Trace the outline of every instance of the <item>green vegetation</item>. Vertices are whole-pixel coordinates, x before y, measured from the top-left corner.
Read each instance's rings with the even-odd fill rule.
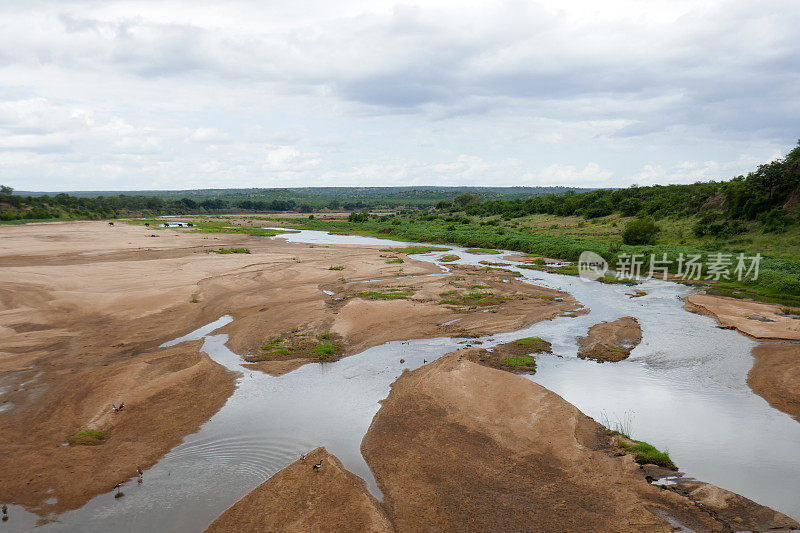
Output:
[[[400,264],[404,263],[404,260],[402,258],[396,257],[398,258],[393,258],[386,261],[387,264]]]
[[[526,198],[545,193],[563,193],[574,189],[559,187],[322,187],[275,189],[215,189],[171,191],[106,192],[102,191],[88,192],[54,193],[15,192],[11,187],[0,186],[0,221],[23,220],[103,219],[141,216],[184,215],[216,215],[228,213],[289,212],[309,213],[324,211],[362,211],[366,210],[429,209],[437,205],[441,207],[454,205],[450,198],[456,196],[461,199],[460,206],[486,199]]]
[[[323,359],[338,352],[341,348],[340,345],[334,343],[328,342],[322,342],[322,343],[315,345],[312,351],[320,358]]]
[[[782,309],[781,307],[781,313],[785,314],[786,315],[800,315],[800,309],[787,307],[783,307]]]
[[[244,357],[249,362],[255,362],[273,360],[290,359],[313,357],[320,359],[325,359],[341,350],[340,345],[335,342],[334,335],[329,330],[316,334],[310,331],[302,331],[297,326],[289,332],[269,339],[262,345],[262,353]]]
[[[443,255],[440,259],[440,261],[445,262],[450,262],[455,261],[460,259],[460,256],[453,254],[445,254],[447,255]]]
[[[287,355],[293,351],[295,347],[285,341],[284,337],[278,336],[270,339],[261,347],[264,352],[264,355],[269,356],[282,356]]]
[[[465,250],[467,253],[478,254],[500,254],[501,252],[497,250],[489,248],[470,248]]]
[[[530,337],[514,340],[514,344],[528,348],[532,351],[549,351],[551,346],[550,343],[538,337]]]
[[[383,291],[367,291],[358,293],[358,296],[375,300],[381,300],[402,299],[414,294],[414,290],[409,287],[392,287],[386,289]]]
[[[327,269],[330,270],[342,270],[346,267],[343,265],[337,265],[335,266],[331,266]]]
[[[214,250],[214,253],[221,254],[251,254],[250,250],[247,248],[221,248],[218,250]]]
[[[622,240],[624,244],[633,245],[652,245],[656,243],[656,237],[660,229],[651,218],[647,217],[642,218],[637,218],[626,223],[625,228],[622,234]]]
[[[503,365],[507,367],[523,369],[532,372],[536,372],[536,361],[534,357],[530,356],[517,356],[515,357],[508,357],[503,360]]]
[[[411,246],[393,248],[381,249],[380,251],[397,253],[416,254],[440,251],[447,251],[451,248],[438,247],[434,246],[425,246],[413,245]]]
[[[666,468],[673,469],[678,469],[667,452],[662,452],[648,443],[640,441],[634,441],[625,435],[621,435],[617,439],[617,445],[624,450],[634,453],[636,462],[642,464],[652,464]]]
[[[105,434],[103,431],[95,430],[84,430],[69,437],[68,442],[71,446],[83,445],[84,446],[92,446],[101,444],[105,438]]]
[[[443,298],[439,303],[445,305],[452,305],[467,306],[471,308],[484,306],[497,305],[505,301],[504,297],[491,292],[472,291],[466,294],[459,295],[454,291],[447,291],[440,294]]]
[[[652,258],[666,258],[675,274],[680,256],[699,255],[705,264],[714,253],[731,253],[736,267],[736,254],[763,255],[757,280],[721,279],[719,289],[741,291],[743,296],[800,302],[800,143],[787,156],[761,166],[746,176],[740,176],[729,181],[593,191],[560,195],[542,195],[526,199],[483,201],[442,209],[435,222],[431,215],[416,217],[411,228],[401,221],[390,233],[397,238],[516,250],[539,255],[575,261],[583,250],[594,251],[614,265],[622,254],[643,254],[642,270],[646,275]],[[633,216],[641,220],[628,227],[627,237],[620,228],[631,222]]]

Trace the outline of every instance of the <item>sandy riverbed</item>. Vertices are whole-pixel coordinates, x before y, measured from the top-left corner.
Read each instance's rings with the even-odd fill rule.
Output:
[[[236,320],[221,331],[230,335],[229,346],[239,354],[257,354],[265,340],[300,326],[314,333],[330,330],[337,335],[347,356],[391,340],[514,330],[581,306],[566,293],[530,287],[499,271],[478,272],[466,268],[452,286],[453,276],[404,277],[442,272],[435,265],[406,258],[404,264],[390,263],[378,246],[332,246],[299,244],[240,234],[203,234],[184,229],[155,230],[121,223],[75,222],[0,227],[0,386],[4,392],[0,397],[0,446],[6,453],[0,454],[0,501],[22,504],[42,515],[74,508],[135,474],[136,466],[147,468],[217,411],[234,389],[234,376],[199,352],[199,342],[164,349],[157,346],[229,313]],[[475,307],[440,304],[442,288],[466,292],[481,279],[503,302]],[[393,301],[369,300],[354,293],[364,290],[348,282],[381,279],[370,290],[400,283],[414,287],[413,297]],[[63,446],[70,436],[87,429],[106,431],[106,438],[99,446]],[[257,363],[263,370],[281,373],[314,359]],[[219,255],[210,252],[220,247],[248,247],[252,253]],[[125,411],[114,414],[111,405],[125,403]],[[344,270],[328,270],[332,265],[344,265]],[[337,292],[349,298],[337,301]]]
[[[213,524],[210,531],[281,530],[304,531],[336,530],[337,517],[328,517],[320,500],[330,499],[333,508],[347,508],[358,522],[375,531],[513,531],[568,531],[671,532],[678,523],[698,531],[760,530],[799,527],[794,520],[718,487],[690,479],[668,488],[649,484],[646,475],[664,475],[664,469],[640,466],[613,446],[606,430],[557,395],[522,377],[471,362],[472,349],[458,351],[416,370],[404,373],[394,384],[363,441],[362,450],[386,497],[378,506],[362,485],[351,479],[336,460],[319,448],[308,459],[295,462],[243,498]],[[315,474],[310,467],[319,458],[324,458],[323,469]]]
[[[800,319],[782,313],[783,306],[772,304],[704,294],[697,294],[686,297],[686,309],[714,317],[722,327],[733,328],[757,340],[765,341],[753,349],[754,364],[748,376],[748,383],[754,392],[764,398],[774,407],[791,415],[800,421]]]

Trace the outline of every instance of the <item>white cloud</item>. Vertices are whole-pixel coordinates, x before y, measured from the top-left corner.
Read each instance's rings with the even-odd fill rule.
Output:
[[[19,189],[108,189],[108,176],[125,188],[340,184],[499,184],[539,183],[604,186],[731,177],[788,150],[798,136],[800,68],[800,6],[792,0],[766,0],[756,3],[732,0],[639,2],[632,0],[475,3],[435,0],[417,5],[399,5],[393,2],[234,1],[223,3],[182,0],[148,1],[33,0],[0,5],[0,154],[2,179]]]

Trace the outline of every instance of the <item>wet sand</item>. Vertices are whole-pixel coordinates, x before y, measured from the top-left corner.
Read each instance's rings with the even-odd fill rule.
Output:
[[[2,227],[0,243],[0,420],[0,501],[21,504],[43,516],[78,507],[95,495],[110,491],[115,484],[135,476],[136,466],[147,468],[217,411],[234,390],[234,376],[199,352],[199,343],[186,343],[170,348],[157,347],[229,313],[235,320],[219,332],[230,334],[229,346],[238,354],[258,354],[265,340],[301,325],[316,333],[330,330],[340,337],[345,356],[391,340],[514,330],[580,306],[567,294],[529,287],[498,271],[465,271],[460,291],[479,278],[503,299],[502,303],[477,307],[441,305],[438,294],[451,280],[435,265],[406,258],[404,264],[390,264],[377,246],[334,246],[300,244],[241,234],[204,234],[185,229],[155,230],[123,223],[71,222]],[[413,298],[387,301],[369,299],[354,293],[367,289],[348,282],[384,278],[372,287],[399,283],[415,286]],[[98,446],[63,446],[69,437],[83,430],[106,431],[105,439]],[[315,359],[256,363],[278,374]],[[219,247],[247,247],[251,254],[213,254]],[[127,404],[123,413],[113,413],[111,405]],[[426,274],[438,275],[420,278],[396,278]],[[344,270],[328,270],[331,265],[344,265]],[[337,291],[349,297],[337,302]],[[450,327],[438,325],[457,319]],[[333,297],[321,291],[333,289]]]
[[[789,414],[800,422],[800,343],[780,343],[775,342],[761,344],[753,349],[754,364],[748,376],[748,384],[755,393],[763,397],[775,408]]]
[[[384,508],[398,530],[483,531],[518,531],[521,524],[529,531],[674,531],[664,517],[696,530],[762,529],[799,526],[792,519],[706,483],[683,489],[687,494],[648,484],[644,476],[651,471],[635,463],[630,455],[617,456],[610,446],[607,431],[557,395],[522,377],[473,363],[461,352],[455,352],[415,371],[404,373],[394,384],[363,441],[362,450],[385,495]]]
[[[734,328],[744,334],[759,340],[772,341],[763,343],[755,347],[752,352],[754,359],[753,367],[749,373],[747,382],[753,391],[768,401],[773,407],[789,414],[800,421],[800,319],[782,314],[780,305],[702,294],[697,294],[686,297],[686,309],[711,316],[717,320],[720,326]]]
[[[305,459],[300,459],[282,470],[260,485],[231,507],[209,526],[208,533],[283,531],[287,532],[322,531],[390,532],[394,529],[382,510],[378,501],[370,495],[363,480],[343,467],[339,460],[323,447],[311,451]],[[312,467],[322,461],[322,467],[316,472]]]
[[[613,439],[606,430],[557,395],[524,378],[473,363],[470,357],[481,349],[457,351],[416,370],[404,373],[394,384],[362,443],[362,450],[386,498],[379,505],[331,456],[324,456],[336,466],[325,481],[309,468],[325,451],[319,448],[306,461],[299,460],[242,498],[213,524],[209,531],[337,531],[342,529],[339,514],[328,519],[320,499],[330,499],[330,507],[351,512],[357,526],[343,529],[383,531],[548,531],[672,532],[678,524],[695,531],[784,530],[800,527],[794,520],[736,494],[701,481],[679,477],[674,485],[650,485],[646,477],[675,476],[673,472],[655,466],[635,464],[633,457],[612,445]]]
[[[782,315],[780,305],[699,293],[687,296],[685,300],[686,309],[715,317],[722,327],[732,327],[744,334],[759,340],[785,340],[800,341],[800,319],[796,319],[790,316]]]

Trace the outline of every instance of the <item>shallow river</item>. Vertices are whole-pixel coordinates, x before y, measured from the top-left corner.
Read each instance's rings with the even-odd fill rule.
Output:
[[[747,387],[746,376],[752,365],[751,349],[756,343],[735,331],[718,329],[713,319],[685,311],[679,298],[691,293],[692,288],[669,282],[649,281],[637,287],[649,293],[641,298],[629,298],[630,287],[588,282],[573,277],[520,269],[525,281],[570,292],[592,312],[576,318],[562,317],[521,330],[480,339],[485,347],[534,334],[552,342],[554,354],[537,355],[537,373],[529,378],[555,392],[598,421],[622,425],[634,437],[666,450],[686,474],[721,486],[800,519],[800,423],[774,409]],[[144,483],[128,482],[122,489],[126,497],[115,499],[112,492],[96,497],[81,509],[65,513],[40,530],[121,531],[200,531],[235,501],[308,450],[323,444],[351,470],[366,480],[371,492],[381,497],[374,479],[360,452],[360,443],[392,382],[406,369],[416,368],[464,345],[465,340],[445,338],[391,342],[333,363],[308,365],[278,378],[241,368],[241,359],[226,347],[227,335],[213,333],[232,319],[223,316],[219,320],[168,344],[204,338],[203,350],[222,365],[241,372],[236,391],[216,415],[144,474]],[[576,336],[585,335],[590,325],[624,316],[636,316],[643,330],[643,341],[624,362],[601,364],[577,358]],[[295,242],[396,246],[409,244],[358,236],[329,235],[315,230],[277,236]],[[16,506],[10,508],[12,520],[2,525],[4,530],[28,530],[37,518]],[[452,246],[461,264],[476,264],[479,260],[501,261],[500,256],[474,255]],[[421,260],[437,262],[443,253],[413,256]]]

